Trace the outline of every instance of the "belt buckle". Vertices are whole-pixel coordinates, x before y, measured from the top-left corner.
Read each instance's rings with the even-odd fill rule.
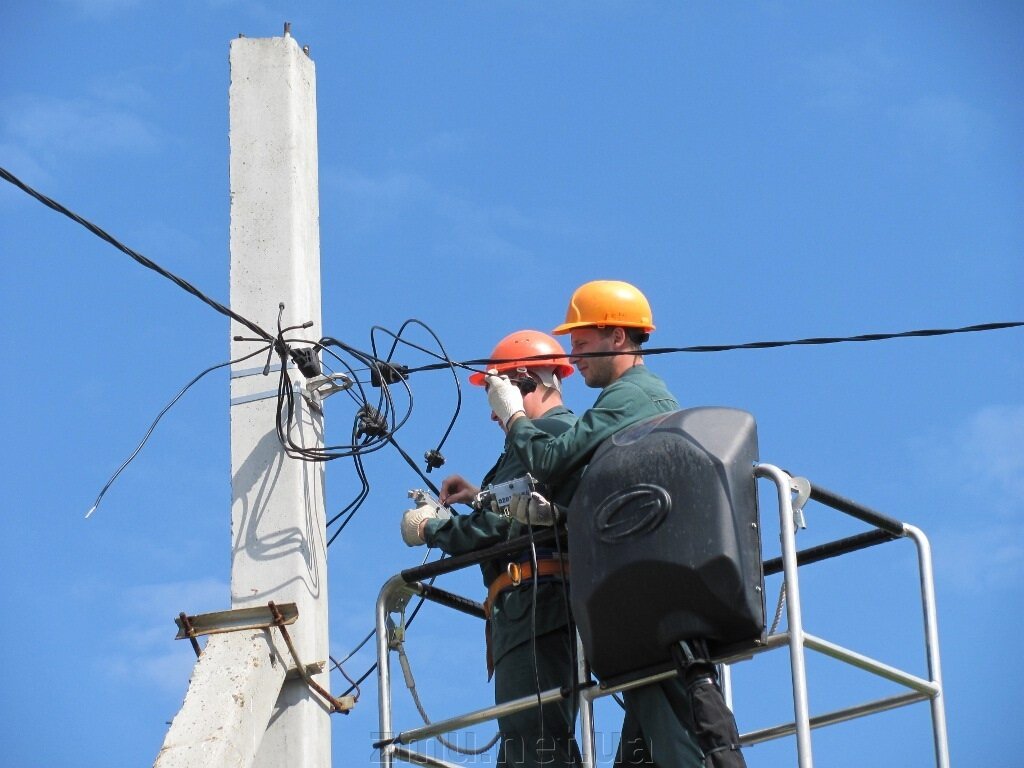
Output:
[[[506,569],[513,586],[517,586],[521,583],[522,573],[520,565],[515,562],[509,562]]]

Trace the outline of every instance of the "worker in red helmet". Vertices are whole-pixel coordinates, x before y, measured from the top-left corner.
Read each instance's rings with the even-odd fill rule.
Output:
[[[570,334],[573,361],[587,385],[602,390],[595,403],[570,428],[556,435],[538,428],[522,405],[519,391],[499,370],[487,378],[489,400],[493,411],[508,431],[507,442],[531,474],[542,482],[555,482],[583,469],[598,447],[609,437],[642,420],[680,408],[664,381],[644,365],[641,346],[655,328],[649,301],[636,287],[623,281],[597,280],[581,285],[570,299],[564,323],[553,329],[554,334]],[[727,724],[724,746],[708,740],[703,724],[695,733],[691,690],[680,677],[624,691],[625,715],[616,765],[654,765],[663,768],[704,768],[706,747],[709,766],[744,766],[734,722]],[[561,511],[558,501],[535,493],[517,497],[509,507],[514,517],[532,524],[553,524]]]
[[[494,676],[496,703],[503,703],[545,690],[573,684],[576,671],[572,662],[576,631],[570,627],[567,597],[568,562],[558,552],[537,547],[535,559],[529,551],[480,564],[487,592],[488,672]],[[504,337],[491,353],[492,369],[517,382],[524,410],[538,429],[553,436],[570,428],[577,418],[563,405],[560,382],[574,371],[557,340],[540,331],[522,330]],[[581,759],[574,736],[576,701],[564,700],[498,718],[501,740],[497,764],[501,766],[557,767],[580,765]],[[408,545],[427,544],[452,555],[468,553],[528,534],[527,527],[506,514],[487,508],[445,518],[428,505],[405,512],[402,523],[403,538]],[[506,441],[505,450],[480,483],[485,487],[525,476],[527,470]],[[443,480],[439,499],[443,504],[470,503],[481,489],[457,474]],[[551,498],[567,504],[578,482],[578,473],[549,486]],[[470,384],[485,386],[485,374],[476,372],[469,377]],[[552,359],[527,359],[547,355]]]

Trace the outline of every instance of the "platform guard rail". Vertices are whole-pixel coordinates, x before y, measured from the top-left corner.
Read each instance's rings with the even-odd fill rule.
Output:
[[[765,576],[783,572],[788,614],[788,630],[767,635],[765,641],[712,660],[721,665],[726,698],[731,703],[730,665],[770,650],[788,647],[794,710],[794,721],[740,735],[741,743],[748,746],[792,735],[796,737],[798,768],[813,767],[811,730],[923,701],[930,704],[936,768],[950,768],[942,683],[931,549],[922,530],[811,484],[811,499],[873,526],[870,531],[797,551],[792,476],[774,465],[759,463],[754,468],[755,477],[768,479],[776,486],[781,530],[782,556],[762,563]],[[917,551],[928,678],[921,678],[811,634],[804,629],[798,574],[798,567],[906,537],[914,542]],[[376,605],[380,740],[373,745],[380,750],[380,765],[390,768],[395,759],[418,765],[457,768],[456,764],[408,748],[411,744],[570,696],[568,687],[549,690],[396,733],[392,722],[390,640],[395,627],[390,614],[403,611],[411,598],[417,596],[483,619],[483,606],[472,600],[424,583],[435,577],[530,547],[526,537],[481,550],[402,571],[383,586]],[[903,686],[907,692],[812,716],[809,710],[804,650],[808,648]],[[595,768],[593,700],[675,676],[673,670],[644,675],[628,681],[597,682],[590,676],[578,638],[580,664],[577,672],[583,764],[587,768]],[[550,528],[533,536],[534,545],[549,544],[555,539]]]

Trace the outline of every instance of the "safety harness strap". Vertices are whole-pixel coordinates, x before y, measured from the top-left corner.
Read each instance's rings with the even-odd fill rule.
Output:
[[[488,594],[484,604],[485,615],[489,620],[494,602],[501,593],[533,578],[534,574],[533,564],[529,562],[520,563],[510,562],[505,573],[498,576],[488,587]],[[569,570],[568,558],[556,556],[538,560],[536,573],[538,577],[552,576],[563,578],[568,578]]]

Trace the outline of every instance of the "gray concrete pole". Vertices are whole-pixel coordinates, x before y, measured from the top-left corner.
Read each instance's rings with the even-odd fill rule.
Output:
[[[281,38],[233,40],[230,47],[230,182],[231,204],[230,255],[230,307],[272,333],[276,333],[279,303],[285,303],[284,326],[314,321],[308,336],[321,333],[317,130],[314,64],[287,32]],[[329,661],[323,465],[287,458],[275,432],[277,372],[265,377],[259,373],[264,358],[243,363],[232,373],[231,404],[232,508],[232,608],[244,608],[273,602],[296,602],[300,617],[290,630],[303,664]],[[328,711],[301,679],[287,679],[253,765],[260,767],[324,768],[330,765],[330,719]],[[297,396],[297,422],[291,436],[306,447],[322,447],[322,420]],[[257,344],[232,341],[232,358],[253,350]],[[249,331],[233,323],[230,335],[252,336]],[[288,374],[297,385],[305,380],[292,368]],[[316,681],[328,689],[328,672],[323,672]]]
[[[284,325],[314,321],[313,334],[321,328],[315,80],[313,64],[286,32],[283,38],[234,40],[231,46],[230,128],[231,252],[230,291],[232,308],[274,334],[280,302],[286,305]],[[295,602],[300,615],[289,631],[299,660],[304,666],[328,661],[327,591],[323,465],[287,458],[276,435],[277,375],[261,376],[263,358],[240,364],[231,377],[232,526],[232,609]],[[279,629],[271,628],[212,635],[195,667],[182,708],[170,726],[154,768],[292,768],[328,768],[331,762],[329,710],[299,677],[285,677],[295,661]],[[298,395],[294,441],[306,447],[322,447],[322,421]],[[233,359],[259,348],[259,343],[231,341]],[[251,335],[249,330],[233,324],[230,335]],[[315,680],[329,691],[327,671]],[[288,375],[301,386],[302,376],[292,369]]]

